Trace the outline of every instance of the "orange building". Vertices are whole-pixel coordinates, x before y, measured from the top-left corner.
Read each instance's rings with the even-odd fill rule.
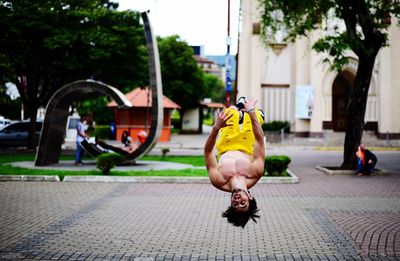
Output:
[[[151,111],[152,101],[150,88],[137,88],[124,95],[131,103],[133,107],[129,109],[118,109],[117,105],[114,101],[108,104],[107,106],[114,109],[114,117],[116,124],[116,134],[117,140],[121,140],[122,132],[126,129],[134,141],[138,140],[137,135],[142,130],[149,132],[151,124]],[[163,125],[161,134],[158,141],[169,141],[171,136],[171,111],[174,109],[180,109],[180,106],[165,96],[163,96],[163,106],[164,110],[163,117]]]

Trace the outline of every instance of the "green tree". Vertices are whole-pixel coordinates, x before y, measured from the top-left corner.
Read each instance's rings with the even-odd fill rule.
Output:
[[[348,62],[344,51],[351,50],[358,56],[359,62],[354,82],[354,88],[350,94],[347,115],[348,122],[345,139],[342,169],[351,169],[355,167],[355,153],[358,145],[361,141],[364,127],[364,120],[369,88],[376,56],[381,48],[389,44],[387,30],[391,23],[391,17],[400,18],[400,2],[393,0],[331,0],[321,1],[313,0],[309,1],[303,0],[260,0],[262,37],[267,43],[271,42],[276,32],[281,30],[287,32],[287,41],[294,41],[300,36],[309,36],[312,31],[317,30],[326,31],[325,35],[318,39],[313,45],[314,50],[325,53],[327,57],[326,61],[331,61],[331,68],[339,70]]]
[[[89,78],[102,81],[123,90],[128,86],[146,85],[148,81],[147,56],[144,33],[140,21],[140,14],[132,11],[117,12],[118,4],[114,3],[109,0],[83,0],[79,1],[39,0],[35,1],[25,0],[0,0],[0,30],[2,34],[0,41],[0,86],[10,81],[16,84],[22,101],[31,121],[30,128],[30,148],[34,143],[33,129],[35,129],[37,109],[46,105],[52,94],[65,84],[76,80]]]
[[[216,102],[220,102],[224,103],[225,101],[225,94],[226,96],[225,89],[225,85],[220,78],[214,75],[205,73],[204,75],[205,89],[206,96],[210,98],[214,101]]]
[[[165,95],[180,105],[182,109],[180,111],[181,117],[187,109],[197,108],[200,100],[208,96],[204,79],[204,72],[198,67],[194,58],[192,48],[185,42],[180,39],[178,35],[174,35],[163,38],[158,37],[158,41],[160,57],[161,70],[163,87],[163,91]]]

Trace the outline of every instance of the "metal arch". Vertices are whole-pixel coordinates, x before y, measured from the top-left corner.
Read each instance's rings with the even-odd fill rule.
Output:
[[[42,129],[35,161],[35,166],[43,166],[58,163],[62,145],[64,138],[65,129],[68,117],[68,111],[69,107],[73,101],[80,100],[89,97],[93,97],[94,94],[101,94],[111,96],[120,108],[128,108],[132,106],[122,93],[117,89],[104,83],[91,80],[83,80],[71,83],[64,86],[54,94],[47,105],[45,119]],[[150,131],[146,140],[136,151],[126,157],[124,161],[134,161],[134,160],[150,151],[160,136],[163,124],[163,106],[162,99],[163,97],[160,64],[157,43],[156,39],[153,35],[151,25],[146,12],[142,12],[142,17],[146,39],[149,58],[149,63],[150,85],[152,91],[151,124]]]
[[[51,164],[58,163],[62,145],[69,113],[68,110],[73,101],[77,101],[97,95],[105,95],[109,96],[117,103],[120,108],[128,108],[132,106],[129,100],[117,89],[104,83],[92,80],[80,80],[66,85],[59,89],[50,99],[46,109],[46,113],[41,133],[35,161],[35,166],[43,166]]]
[[[143,22],[147,45],[149,60],[149,67],[150,85],[152,97],[151,108],[151,124],[149,133],[145,143],[141,145],[138,149],[128,156],[128,161],[132,161],[137,158],[145,154],[151,150],[161,134],[163,123],[163,95],[161,75],[159,56],[157,42],[155,37],[152,32],[152,28],[146,11],[141,13]]]

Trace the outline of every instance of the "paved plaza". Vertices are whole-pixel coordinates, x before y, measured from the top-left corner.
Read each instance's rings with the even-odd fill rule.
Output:
[[[280,147],[267,151],[268,154],[285,154],[293,158],[289,168],[301,179],[298,184],[257,184],[252,190],[257,200],[261,217],[256,225],[251,220],[244,229],[233,227],[220,216],[229,204],[229,194],[217,190],[207,183],[150,183],[54,182],[0,182],[0,260],[140,260],[144,261],[163,260],[400,260],[400,151],[376,151],[379,161],[377,167],[387,170],[390,174],[361,177],[350,175],[328,175],[316,169],[315,165],[336,166],[341,163],[341,151],[322,151],[310,149]],[[194,148],[188,148],[195,154],[200,152]]]

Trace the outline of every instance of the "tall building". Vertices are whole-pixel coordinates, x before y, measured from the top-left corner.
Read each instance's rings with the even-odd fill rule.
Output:
[[[255,0],[242,0],[242,30],[240,36],[238,68],[238,97],[242,96],[259,98],[260,107],[264,110],[267,122],[275,120],[291,122],[291,130],[297,137],[322,137],[323,133],[344,132],[347,120],[346,115],[346,106],[348,102],[348,90],[352,87],[358,64],[358,57],[349,51],[348,56],[350,63],[345,66],[341,72],[331,71],[328,65],[322,62],[325,57],[310,48],[318,32],[314,32],[310,38],[301,38],[293,43],[277,42],[267,47],[260,41],[260,17],[257,7],[259,2]],[[376,133],[378,138],[400,139],[400,31],[393,21],[389,32],[390,46],[381,49],[377,56],[368,96],[367,107],[365,117],[365,129]]]

